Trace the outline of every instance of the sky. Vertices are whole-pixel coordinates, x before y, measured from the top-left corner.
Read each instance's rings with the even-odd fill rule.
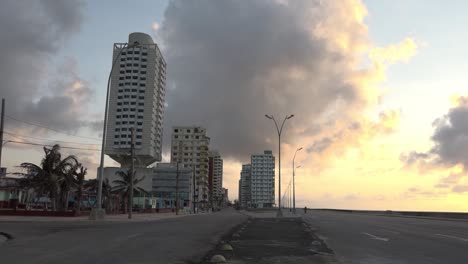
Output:
[[[229,189],[230,199],[236,199],[241,165],[249,162],[250,155],[270,148],[277,157],[277,138],[274,124],[263,116],[270,113],[279,120],[290,113],[296,115],[286,123],[282,139],[282,194],[289,183],[292,173],[292,157],[297,148],[304,147],[297,155],[296,192],[298,206],[335,208],[403,210],[468,211],[468,187],[468,78],[465,74],[468,68],[468,34],[464,28],[468,21],[466,1],[375,1],[343,0],[339,1],[289,0],[224,1],[202,0],[197,2],[171,0],[109,1],[60,0],[20,1],[7,0],[0,12],[0,38],[4,46],[0,51],[0,95],[6,99],[5,140],[52,144],[56,142],[72,148],[63,149],[63,153],[76,155],[89,169],[89,178],[95,177],[99,154],[106,84],[110,68],[113,42],[127,42],[129,32],[149,33],[160,47],[168,64],[163,158],[168,161],[171,127],[175,125],[200,125],[206,127],[212,148],[219,150],[224,159],[224,186]],[[11,172],[23,161],[39,163],[42,156],[42,147],[9,142],[4,147],[2,164]],[[106,159],[106,165],[115,166],[111,159]]]

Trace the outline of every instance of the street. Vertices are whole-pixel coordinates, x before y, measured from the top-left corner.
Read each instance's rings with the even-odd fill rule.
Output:
[[[313,210],[303,217],[335,253],[337,259],[342,263],[417,263],[468,263],[468,222],[462,221],[440,220],[400,217],[393,217],[317,211]]]
[[[117,263],[186,263],[199,262],[206,252],[210,250],[223,234],[248,218],[230,209],[215,213],[195,215],[151,221],[133,223],[76,221],[58,222],[0,222],[0,231],[6,232],[12,235],[14,239],[0,245],[1,263],[26,263],[30,264],[75,263],[99,263],[104,264]]]

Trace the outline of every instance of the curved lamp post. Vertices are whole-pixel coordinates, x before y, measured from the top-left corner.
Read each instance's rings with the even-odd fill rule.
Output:
[[[135,47],[139,45],[139,42],[135,42],[129,46],[127,42],[122,46],[113,61],[109,75],[108,80],[107,87],[105,108],[104,117],[102,145],[101,149],[99,174],[98,177],[98,184],[97,205],[96,212],[92,213],[90,216],[91,219],[102,219],[104,215],[104,211],[102,209],[102,191],[104,168],[104,151],[107,137],[106,134],[108,122],[108,112],[110,92],[110,87],[112,74],[115,66],[120,57],[121,53],[126,49]]]
[[[295,153],[293,159],[293,164],[292,162],[293,168],[293,211],[294,215],[296,213],[295,198],[295,170],[296,168],[294,164],[296,155],[298,151],[302,150],[303,148],[301,147],[299,148],[295,151]],[[296,167],[298,168],[301,166]]]
[[[280,129],[273,115],[265,115],[265,117],[274,121],[275,125],[278,135],[278,146],[279,174],[278,189],[279,187],[278,194],[278,208],[277,217],[281,217],[282,216],[281,205],[281,138],[282,130],[286,120],[290,119],[295,116],[292,114],[290,115],[285,117],[282,123]]]

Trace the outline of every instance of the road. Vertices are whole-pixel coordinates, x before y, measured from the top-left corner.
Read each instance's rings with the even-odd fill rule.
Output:
[[[303,217],[334,252],[336,257],[340,263],[372,263],[381,264],[390,263],[394,264],[399,263],[423,264],[436,263],[468,263],[468,222],[459,221],[423,219],[419,218],[396,217],[317,211],[310,211]]]
[[[199,262],[203,257],[217,242],[221,236],[239,224],[245,221],[247,217],[230,209],[212,214],[197,215],[153,221],[124,223],[114,222],[91,222],[87,221],[73,222],[0,222],[0,231],[7,232],[14,236],[13,240],[0,244],[0,258],[2,263],[26,263],[30,264],[77,263],[123,264],[136,263],[188,263]]]

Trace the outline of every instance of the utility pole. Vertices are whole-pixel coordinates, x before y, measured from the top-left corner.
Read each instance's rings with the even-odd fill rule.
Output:
[[[133,199],[134,179],[134,153],[135,155],[134,148],[135,140],[134,131],[134,127],[132,127],[131,129],[130,127],[131,133],[131,155],[130,182],[129,204],[129,209],[128,218],[131,219],[132,217],[133,203]]]
[[[4,124],[5,106],[5,100],[6,99],[2,98],[1,119],[0,122],[0,142],[1,140],[0,149],[0,173],[2,173],[1,167],[2,168],[1,164],[2,158],[3,140],[4,128]],[[0,176],[2,176],[1,174]]]
[[[175,199],[176,215],[180,214],[179,213],[179,157],[177,160],[177,166],[176,183],[176,195]],[[181,141],[179,141],[179,153],[181,153],[181,145],[182,147]]]

